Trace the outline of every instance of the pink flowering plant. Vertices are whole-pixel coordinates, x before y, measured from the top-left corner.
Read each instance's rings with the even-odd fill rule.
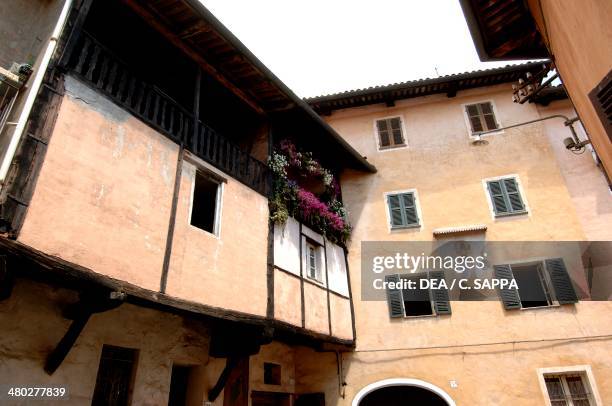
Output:
[[[283,140],[269,159],[269,166],[274,175],[273,190],[273,195],[270,201],[271,219],[278,223],[284,223],[289,216],[293,217],[304,223],[334,242],[346,243],[350,235],[351,228],[347,220],[347,213],[342,203],[338,200],[339,190],[339,185],[333,174],[314,159],[311,153],[299,151],[295,145],[289,140]],[[313,183],[323,185],[318,193],[308,189]]]

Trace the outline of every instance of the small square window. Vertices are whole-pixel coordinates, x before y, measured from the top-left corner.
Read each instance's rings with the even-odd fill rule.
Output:
[[[546,387],[548,397],[552,406],[590,406],[594,405],[593,396],[590,389],[586,375],[578,373],[568,373],[566,374],[548,374],[544,375],[544,380]]]
[[[379,147],[381,149],[388,149],[406,146],[400,117],[391,117],[393,118],[380,119],[376,121],[376,128],[378,137]]]
[[[406,192],[402,193],[396,193],[387,195],[387,202],[391,227],[392,229],[396,229],[418,227],[420,224],[417,207],[416,197],[414,192]]]
[[[495,117],[493,106],[491,102],[485,102],[481,103],[471,104],[464,107],[469,120],[472,133],[475,133],[493,130],[499,128],[499,126]]]
[[[219,182],[206,174],[196,171],[195,182],[193,192],[192,210],[191,215],[190,224],[196,227],[213,234],[217,234],[218,227],[217,222],[218,208],[220,188]]]
[[[264,365],[264,384],[271,385],[281,385],[281,365],[278,364],[265,362]]]

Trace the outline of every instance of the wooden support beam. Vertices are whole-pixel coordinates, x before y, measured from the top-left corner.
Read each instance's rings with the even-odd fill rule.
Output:
[[[7,265],[7,259],[5,255],[0,255],[0,301],[7,299],[11,296],[12,290],[14,283],[14,278],[12,273]]]
[[[232,371],[238,364],[238,359],[234,358],[227,358],[225,367],[221,373],[217,381],[213,387],[209,390],[208,395],[208,402],[214,402],[225,386]]]
[[[73,320],[69,328],[57,345],[47,358],[44,369],[47,374],[51,375],[57,370],[72,348],[91,316],[95,313],[104,312],[115,308],[122,304],[126,297],[125,293],[111,292],[106,291],[106,297],[100,297],[98,292],[89,293],[83,296],[81,300],[69,308],[69,315]]]
[[[122,1],[138,14],[150,25],[166,38],[170,42],[199,64],[203,70],[231,91],[255,111],[260,114],[265,114],[265,111],[247,94],[232,83],[214,67],[207,62],[203,57],[181,39],[179,34],[175,33],[149,11],[147,7],[142,5],[136,0],[124,0]]]

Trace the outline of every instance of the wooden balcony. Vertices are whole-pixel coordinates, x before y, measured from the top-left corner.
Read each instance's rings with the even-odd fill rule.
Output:
[[[269,172],[266,164],[256,159],[210,127],[201,121],[153,84],[144,81],[125,63],[110,50],[86,32],[82,32],[75,47],[75,53],[71,56],[67,67],[70,72],[96,89],[141,120],[207,162],[258,192],[267,196],[269,188]]]

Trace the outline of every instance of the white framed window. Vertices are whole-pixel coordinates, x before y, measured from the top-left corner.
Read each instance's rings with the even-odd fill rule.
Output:
[[[324,266],[324,255],[323,248],[321,245],[307,237],[304,237],[303,244],[304,244],[303,251],[303,272],[306,278],[323,284]]]
[[[518,175],[507,175],[502,177],[488,178],[483,180],[483,185],[488,198],[489,207],[494,218],[528,214],[529,210],[523,189]]]
[[[515,282],[514,286],[500,289],[500,298],[506,310],[540,308],[577,303],[578,296],[563,258],[550,258],[506,264],[494,265],[495,278],[504,279],[510,282]]]
[[[374,125],[378,150],[381,151],[407,147],[405,135],[405,130],[402,116],[393,116],[391,117],[387,117],[379,118],[374,121]]]
[[[195,173],[191,194],[192,198],[190,212],[190,225],[218,237],[220,236],[220,223],[223,188],[223,181],[213,174],[206,171],[197,169]]]
[[[538,376],[547,406],[603,406],[602,402],[596,386],[592,371],[590,365],[580,365],[578,366],[562,367],[542,368],[538,369]]]
[[[441,285],[441,281],[445,279],[444,271],[422,271],[414,274],[403,274],[385,275],[385,281],[387,284],[387,298],[389,309],[389,314],[391,318],[407,318],[433,316],[446,314],[451,315],[450,295],[447,288]],[[421,279],[424,282],[435,280],[437,282],[435,286],[430,284],[421,284]]]
[[[471,135],[476,133],[489,131],[501,128],[501,126],[497,118],[497,110],[493,101],[489,100],[487,101],[483,101],[462,105],[467,126]]]
[[[384,196],[387,209],[387,217],[390,230],[397,230],[415,228],[420,228],[422,225],[420,208],[418,202],[418,195],[416,189],[409,189],[409,190],[386,192]]]

